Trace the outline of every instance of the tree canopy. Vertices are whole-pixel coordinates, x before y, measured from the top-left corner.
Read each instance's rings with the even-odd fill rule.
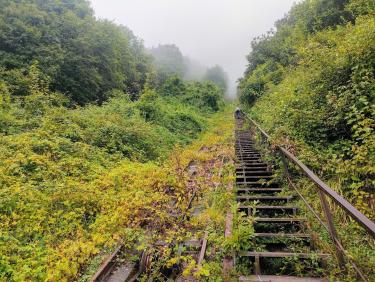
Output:
[[[11,1],[1,1],[0,8],[0,67],[4,69],[2,78],[9,84],[17,84],[20,77],[32,64],[37,63],[42,72],[51,79],[50,88],[54,91],[59,91],[81,105],[90,102],[102,102],[108,99],[114,88],[127,93],[135,97],[141,92],[146,80],[146,74],[150,68],[150,58],[146,54],[141,40],[135,37],[131,31],[123,26],[119,26],[105,20],[96,20],[88,1],[82,0],[75,1],[65,0],[58,1],[52,0],[41,1],[37,0]],[[15,91],[14,95],[23,95],[22,91]]]

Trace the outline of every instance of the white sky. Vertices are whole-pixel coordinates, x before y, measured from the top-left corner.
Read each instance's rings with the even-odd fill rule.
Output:
[[[245,56],[250,52],[250,43],[253,38],[264,33],[273,27],[275,21],[283,17],[297,0],[91,0],[94,9],[97,17],[108,19],[128,27],[134,32],[136,36],[142,38],[147,47],[157,46],[159,44],[175,44],[179,47],[183,54],[199,61],[204,65],[209,66],[217,64],[221,65],[229,75],[231,80],[231,88],[234,89],[235,81],[242,76],[247,62]]]

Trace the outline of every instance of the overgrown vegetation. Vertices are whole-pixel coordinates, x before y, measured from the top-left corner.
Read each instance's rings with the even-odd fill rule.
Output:
[[[219,91],[214,85],[208,84],[211,88],[205,90],[204,85],[193,85],[203,93],[195,93],[192,85],[186,85],[190,92],[177,97],[159,96],[155,90],[146,90],[139,101],[131,102],[125,97],[112,98],[101,106],[90,105],[84,108],[68,109],[63,105],[68,101],[59,94],[47,92],[40,84],[31,85],[31,94],[21,97],[15,97],[5,92],[7,88],[3,85],[3,93],[8,98],[3,100],[0,148],[1,224],[0,252],[2,256],[0,266],[2,278],[12,280],[59,280],[77,276],[82,265],[104,245],[110,245],[117,241],[134,226],[141,226],[156,219],[152,212],[148,215],[147,209],[159,209],[158,198],[163,198],[164,190],[180,184],[173,182],[167,171],[156,177],[161,172],[157,164],[148,161],[162,162],[175,146],[187,144],[206,129],[207,115],[219,109],[222,103],[215,100],[212,109],[212,100],[204,98]],[[141,180],[151,175],[155,176],[154,180]],[[138,208],[140,214],[133,218]],[[192,96],[194,100],[183,101]],[[122,172],[121,176],[110,176]],[[31,69],[30,75],[35,75]]]
[[[172,156],[175,165],[173,169],[179,169],[179,182],[185,185],[185,197],[190,198],[195,193],[195,197],[192,207],[188,212],[189,218],[179,219],[177,223],[168,227],[165,231],[157,235],[150,243],[160,240],[170,244],[166,246],[156,247],[149,243],[148,249],[158,258],[153,260],[150,271],[145,274],[142,281],[165,281],[161,269],[174,267],[179,269],[179,273],[186,279],[195,279],[199,281],[222,281],[221,261],[229,248],[225,248],[224,230],[226,213],[232,204],[233,192],[227,189],[233,184],[233,138],[232,134],[233,123],[228,121],[231,117],[231,108],[227,108],[224,114],[217,115],[209,123],[208,132],[185,149]],[[193,254],[185,252],[187,248],[183,247],[179,255],[179,245],[190,240],[198,240],[204,237],[204,232],[208,232],[208,244],[205,259],[201,265],[197,265],[197,259]],[[201,248],[197,248],[198,254]]]
[[[120,243],[134,248],[150,229],[157,234],[172,222],[169,215],[172,208],[178,210],[186,204],[187,198],[184,183],[179,178],[178,165],[169,157],[205,133],[211,115],[222,110],[224,106],[224,92],[211,81],[184,81],[176,72],[167,73],[161,82],[156,80],[161,71],[152,64],[153,59],[145,51],[141,40],[137,38],[125,27],[95,18],[88,2],[84,0],[70,1],[66,0],[54,1],[25,0],[21,1],[1,1],[0,6],[0,240],[0,280],[13,281],[70,281],[76,279],[94,256]],[[170,205],[176,201],[176,207]]]
[[[316,172],[333,188],[354,204],[359,210],[374,220],[374,181],[375,141],[374,137],[375,57],[375,2],[371,0],[349,0],[345,1],[323,0],[314,0],[297,3],[285,18],[276,23],[277,30],[255,39],[252,43],[252,51],[248,56],[249,66],[239,85],[240,99],[254,119],[258,121],[265,130],[271,133],[273,143],[285,145],[303,161]],[[348,219],[338,208],[333,208],[340,235],[351,259],[355,260],[370,281],[374,276],[372,268],[374,243],[362,228]],[[316,210],[321,210],[314,188],[302,178],[297,181],[298,186]],[[333,250],[326,242],[329,235],[317,226],[316,230],[320,237],[321,249],[328,252]],[[354,274],[350,273],[340,279],[353,281]],[[340,273],[336,270],[331,273]]]
[[[277,30],[254,40],[252,44],[253,50],[248,56],[249,64],[245,75],[240,84],[240,98],[242,103],[251,106],[251,113],[274,138],[278,142],[288,145],[307,164],[326,178],[339,183],[340,191],[368,216],[374,218],[374,178],[375,145],[374,132],[375,62],[375,23],[374,19],[375,2],[371,0],[336,1],[332,0],[315,0],[303,2],[294,6],[287,16],[276,24]]]

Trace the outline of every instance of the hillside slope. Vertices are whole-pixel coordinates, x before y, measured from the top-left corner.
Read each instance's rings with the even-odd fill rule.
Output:
[[[338,1],[330,0],[304,1],[293,8],[285,18],[277,22],[277,31],[256,39],[252,43],[253,50],[248,56],[249,65],[239,87],[241,102],[248,106],[253,117],[260,122],[265,129],[273,135],[275,142],[284,143],[298,153],[299,157],[326,178],[332,185],[355,203],[359,209],[374,219],[374,185],[375,137],[374,133],[375,115],[374,101],[375,91],[375,0],[365,0]]]

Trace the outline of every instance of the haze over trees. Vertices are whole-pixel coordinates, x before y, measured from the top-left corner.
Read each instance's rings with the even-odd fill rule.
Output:
[[[207,221],[216,240],[228,249],[239,247],[240,234],[235,234],[232,241],[221,241],[225,208],[234,195],[223,186],[223,194],[216,194],[217,165],[232,157],[232,124],[227,117],[232,115],[223,98],[229,86],[226,72],[218,65],[208,68],[185,56],[176,45],[161,45],[148,50],[129,28],[96,18],[88,0],[0,0],[0,281],[78,281],[90,267],[97,257],[111,251],[120,243],[131,249],[145,245],[159,236],[179,236],[179,218],[171,216],[176,209],[181,214],[188,209],[190,186],[186,168],[198,158],[207,161],[211,167],[209,179],[215,186],[214,193],[205,200],[218,206],[208,212]],[[239,84],[239,100],[251,114],[275,139],[287,146],[365,214],[373,219],[375,172],[374,106],[375,88],[375,8],[373,0],[306,0],[294,6],[288,15],[276,23],[276,30],[253,40],[246,71]],[[351,255],[367,259],[360,266],[368,272],[373,271],[373,251],[361,248],[361,242],[352,240],[350,234],[362,234],[346,219],[345,239],[352,241]],[[220,266],[207,264],[200,269],[203,278],[220,272]],[[233,165],[229,161],[223,172],[227,184],[233,182]],[[245,245],[254,233],[248,216],[244,225]],[[204,176],[197,174],[203,190],[211,190]],[[225,147],[217,162],[208,159]],[[191,150],[190,145],[204,135],[204,141]]]
[[[220,66],[216,65],[216,66],[209,68],[206,73],[204,77],[205,80],[211,81],[215,83],[217,85],[225,92],[228,90],[228,77],[224,70]]]
[[[203,77],[207,70],[207,67],[202,64],[198,61],[187,56],[185,56],[184,59],[185,59],[185,63],[188,67],[184,77],[187,80],[202,80]]]
[[[139,235],[145,220],[137,222],[124,209],[120,210],[117,201],[123,201],[122,208],[141,211],[147,200],[154,201],[148,207],[159,207],[169,197],[174,197],[178,189],[162,193],[155,190],[153,184],[132,184],[118,180],[128,178],[135,170],[143,180],[159,166],[151,162],[163,163],[175,147],[187,145],[205,131],[208,118],[224,107],[224,91],[210,81],[185,81],[187,60],[176,46],[165,46],[159,50],[146,50],[142,42],[129,29],[106,20],[96,20],[88,1],[82,0],[33,0],[17,1],[5,0],[0,2],[0,232],[0,280],[13,281],[54,281],[73,280],[92,257],[102,249],[114,246],[120,238],[130,242]],[[160,169],[153,179],[161,183],[174,178]],[[114,183],[111,176],[120,171],[122,176]],[[176,184],[170,183],[160,187],[171,189]]]
[[[182,78],[185,76],[188,67],[184,59],[184,56],[176,45],[158,45],[160,46],[150,49],[150,53],[151,53],[154,59],[154,65],[158,71],[158,75],[160,76],[159,80],[163,80],[166,76],[176,75]]]
[[[166,77],[173,75],[189,80],[206,80],[214,83],[225,93],[228,87],[228,76],[219,64],[209,68],[203,66],[199,63],[182,54],[180,50],[177,46],[172,44],[173,45],[160,45],[151,49],[150,52],[154,59],[153,63],[158,72],[157,81],[164,81]]]

